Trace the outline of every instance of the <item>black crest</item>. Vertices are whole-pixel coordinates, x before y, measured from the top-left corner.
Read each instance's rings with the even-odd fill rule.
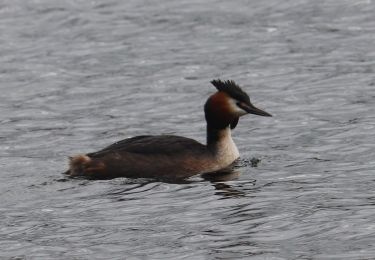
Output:
[[[249,96],[237,85],[234,81],[230,80],[223,81],[219,79],[215,80],[212,80],[211,83],[220,91],[222,91],[226,93],[230,96],[235,99],[243,102],[248,103],[250,102]]]

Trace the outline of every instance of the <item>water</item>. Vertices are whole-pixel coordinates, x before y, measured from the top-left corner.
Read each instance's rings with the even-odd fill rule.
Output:
[[[148,1],[53,1],[41,0],[19,1],[4,0],[0,4],[0,108],[0,159],[1,171],[0,194],[0,259],[375,259],[375,184],[374,180],[375,94],[375,22],[373,18],[375,4],[372,0],[262,1],[164,1],[159,3]],[[146,180],[117,179],[103,181],[65,180],[61,173],[67,168],[67,156],[78,153],[94,151],[120,139],[141,134],[177,134],[191,137],[204,142],[205,130],[202,107],[207,96],[215,90],[208,82],[215,78],[234,79],[249,92],[254,104],[273,114],[273,118],[249,117],[242,119],[233,134],[242,156],[237,179],[216,183],[196,177],[185,183],[168,183]],[[261,160],[257,167],[252,167],[250,161],[253,157]]]

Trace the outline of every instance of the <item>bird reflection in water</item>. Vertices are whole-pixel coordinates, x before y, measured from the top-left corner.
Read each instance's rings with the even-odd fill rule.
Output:
[[[241,174],[240,169],[236,169],[234,164],[234,166],[224,169],[218,172],[202,174],[201,177],[206,180],[211,182],[217,191],[215,194],[223,196],[225,198],[243,197],[246,196],[247,192],[234,187],[230,183],[234,180],[238,179]],[[256,181],[255,179],[246,181],[247,184],[255,185]]]

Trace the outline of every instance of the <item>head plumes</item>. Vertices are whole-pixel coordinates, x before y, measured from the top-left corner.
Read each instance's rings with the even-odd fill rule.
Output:
[[[239,117],[243,116],[247,114],[253,114],[263,116],[271,116],[270,114],[262,110],[257,108],[251,103],[248,95],[232,80],[222,81],[218,79],[210,82],[217,88],[218,92],[210,96],[205,105],[205,114],[208,125],[209,125],[217,129],[221,129],[226,127],[230,125],[233,129],[237,124]]]
[[[237,116],[242,116],[249,113],[262,116],[272,116],[266,112],[255,107],[250,101],[249,97],[235,82],[230,80],[222,81],[218,79],[210,82],[219,90],[218,94],[223,93],[229,96],[230,112],[239,115]]]
[[[249,97],[234,81],[230,80],[223,81],[219,79],[215,80],[212,80],[211,83],[216,87],[218,91],[220,91],[224,92],[236,100],[241,101],[245,103],[250,103],[250,101]]]

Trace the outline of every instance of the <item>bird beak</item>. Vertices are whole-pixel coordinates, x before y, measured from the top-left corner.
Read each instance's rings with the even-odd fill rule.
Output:
[[[239,106],[244,110],[249,113],[257,115],[262,116],[272,117],[272,115],[258,108],[257,108],[251,104],[240,103]]]

